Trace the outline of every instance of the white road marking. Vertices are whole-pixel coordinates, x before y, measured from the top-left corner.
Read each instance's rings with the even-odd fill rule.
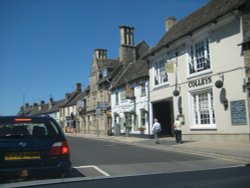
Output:
[[[93,168],[98,171],[102,174],[106,176],[110,176],[110,174],[109,174],[98,167],[93,165],[87,165],[89,166],[84,166],[72,167],[77,169],[84,168]]]

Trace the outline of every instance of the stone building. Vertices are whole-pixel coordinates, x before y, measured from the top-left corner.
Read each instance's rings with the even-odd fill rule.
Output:
[[[114,68],[118,64],[118,60],[112,59],[108,59],[107,54],[107,49],[95,49],[89,77],[89,85],[86,91],[86,95],[80,112],[81,124],[80,126],[84,133],[89,134],[107,134],[107,131],[110,130],[111,125],[110,120],[111,116],[110,115],[110,90],[109,92],[110,86],[110,76]]]

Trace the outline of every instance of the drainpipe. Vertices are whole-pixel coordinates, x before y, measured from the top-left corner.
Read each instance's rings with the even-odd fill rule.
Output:
[[[151,127],[151,120],[150,122],[151,119],[150,114],[153,114],[149,112],[151,112],[151,108],[152,106],[150,102],[150,76],[148,79],[148,118],[147,116],[148,120],[148,136],[150,139]],[[150,62],[148,59],[148,67],[149,65],[148,69],[149,68],[151,63]]]

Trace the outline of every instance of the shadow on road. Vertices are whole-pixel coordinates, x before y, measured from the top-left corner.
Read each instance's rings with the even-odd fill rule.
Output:
[[[72,168],[70,175],[70,177],[85,177],[85,175],[81,173],[81,172],[74,168]]]

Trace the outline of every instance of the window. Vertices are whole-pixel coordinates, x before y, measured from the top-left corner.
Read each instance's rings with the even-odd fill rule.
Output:
[[[135,112],[126,112],[124,113],[125,119],[125,123],[126,127],[130,127],[135,130],[136,130],[138,129],[137,120]]]
[[[100,91],[100,102],[105,102],[104,97],[104,92],[102,91]]]
[[[119,97],[118,93],[115,93],[115,105],[118,105],[119,103]]]
[[[95,108],[96,104],[97,98],[97,93],[94,93],[92,94],[93,98],[93,105]]]
[[[189,74],[191,74],[202,71],[208,69],[210,69],[210,60],[209,47],[209,43],[207,38],[206,40],[199,42],[191,46],[190,45],[189,58],[190,58],[189,63]]]
[[[146,88],[145,83],[141,85],[141,96],[146,96]]]
[[[158,85],[160,85],[168,81],[167,73],[165,71],[165,65],[164,60],[162,60],[160,61],[155,63],[155,69],[154,78],[154,82],[155,86]]]
[[[146,118],[147,114],[145,109],[141,109],[140,111],[141,123],[141,127],[145,127],[146,125]]]
[[[133,123],[132,118],[132,114],[128,113],[125,113],[125,122],[126,126],[131,126],[132,128]]]
[[[215,128],[215,115],[213,101],[213,95],[212,90],[207,90],[209,91],[205,91],[197,93],[192,94],[192,110],[193,114],[192,115],[192,119],[194,120],[193,124],[193,128]]]
[[[126,101],[126,97],[125,90],[124,88],[120,93],[121,101],[122,102]]]

